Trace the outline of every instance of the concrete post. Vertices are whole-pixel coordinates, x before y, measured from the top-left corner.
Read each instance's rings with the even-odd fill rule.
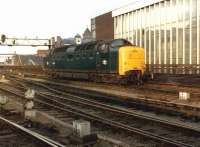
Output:
[[[34,108],[34,104],[35,90],[31,89],[29,89],[25,92],[25,96],[26,100],[24,104],[24,115],[25,119],[30,120],[30,119],[35,117],[35,110],[32,108]]]
[[[92,134],[91,131],[91,129],[90,122],[82,120],[75,120],[73,123],[73,128],[74,132],[70,137],[70,142],[75,145],[81,146],[85,147],[83,146],[94,146],[92,145],[96,144],[97,140],[98,139],[96,134]]]
[[[8,103],[8,99],[7,96],[4,96],[0,95],[0,104],[1,108],[0,109],[2,110],[4,105]]]

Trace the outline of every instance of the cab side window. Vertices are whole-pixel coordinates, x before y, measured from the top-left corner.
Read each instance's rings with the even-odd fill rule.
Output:
[[[102,44],[99,48],[100,53],[108,53],[109,48],[108,44]]]

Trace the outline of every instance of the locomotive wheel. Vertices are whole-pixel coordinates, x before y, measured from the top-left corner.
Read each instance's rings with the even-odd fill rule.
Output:
[[[93,79],[94,82],[98,83],[102,82],[101,77],[97,75],[95,75]]]
[[[122,85],[127,85],[128,83],[128,78],[122,78],[119,80],[119,84]]]
[[[136,81],[138,86],[142,85],[143,83],[142,79],[142,75],[141,72],[139,72],[137,73],[137,77]]]

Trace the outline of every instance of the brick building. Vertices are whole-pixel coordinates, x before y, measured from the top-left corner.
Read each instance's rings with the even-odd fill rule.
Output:
[[[92,19],[91,20],[91,30],[93,37],[97,40],[110,40],[114,39],[114,18],[112,16],[112,12],[108,12],[108,13],[103,14]]]

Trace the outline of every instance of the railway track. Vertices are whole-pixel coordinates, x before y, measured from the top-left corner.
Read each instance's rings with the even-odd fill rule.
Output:
[[[158,80],[153,81],[149,81],[143,85],[139,87],[134,85],[129,85],[126,87],[131,88],[135,88],[144,90],[147,89],[156,91],[161,92],[170,93],[174,94],[175,93],[177,94],[179,91],[179,89],[186,89],[188,91],[189,89],[189,91],[197,93],[198,96],[200,96],[199,90],[200,86],[199,84],[192,85],[191,83],[183,83],[179,82],[174,79],[174,81],[172,80],[171,82],[167,81],[163,81],[156,79]],[[28,73],[23,76],[37,78],[42,79],[54,81],[54,80],[51,79],[51,77],[42,76],[35,74],[28,74]],[[65,80],[56,79],[56,81],[59,81],[60,83],[64,83],[67,81]],[[108,85],[114,86],[117,84],[110,84]],[[166,89],[167,87],[167,91]]]
[[[200,76],[196,75],[170,75],[162,74],[164,75],[160,74],[162,75],[157,74],[159,75],[155,75],[155,79],[152,81],[151,82],[151,83],[156,84],[163,84],[174,85],[187,88],[200,88],[199,82],[200,80]]]
[[[1,109],[0,118],[0,146],[3,147],[13,146],[18,147],[16,146],[25,147],[64,147],[64,145],[62,145],[42,135],[37,133],[9,120],[5,117],[9,117],[5,115],[8,115],[8,113],[10,118],[11,113],[6,112],[2,112],[2,110]]]
[[[81,119],[85,119],[92,120],[92,122],[98,121],[98,119],[93,118],[89,116],[88,115],[88,114],[85,115],[79,112],[72,110],[69,109],[65,107],[56,105],[55,103],[43,101],[44,100],[38,100],[42,98],[40,97],[39,99],[35,99],[36,104],[36,108],[41,111],[56,117],[57,118],[61,119],[61,117],[66,124],[66,122],[70,123],[75,120],[81,118]],[[0,90],[6,92],[7,92],[14,95],[18,97],[19,100],[23,99],[23,93],[22,95],[19,93],[15,91],[10,91],[8,87],[3,88],[3,87],[0,86]],[[103,127],[100,122],[100,126],[101,124],[99,131],[103,128],[109,129],[105,126],[105,124],[103,121]],[[149,145],[147,146],[151,146],[153,145]],[[101,138],[103,138],[102,137],[100,134]],[[148,143],[148,145],[150,141],[151,142],[150,140]],[[137,140],[136,143],[138,143]],[[102,136],[105,137],[104,135]],[[130,136],[125,136],[128,137]],[[143,142],[142,144],[144,145]],[[120,131],[119,129],[118,131]],[[70,122],[69,121],[70,119]],[[134,141],[135,143],[135,140]]]
[[[147,109],[152,111],[165,113],[173,115],[180,116],[184,118],[187,118],[195,120],[200,120],[200,107],[194,107],[194,106],[183,103],[174,103],[174,100],[177,100],[177,97],[173,97],[171,98],[171,95],[166,96],[161,99],[159,99],[160,94],[156,96],[158,96],[158,98],[152,98],[148,96],[136,96],[138,95],[133,96],[124,92],[123,91],[123,95],[113,94],[115,93],[109,93],[109,90],[105,91],[106,92],[99,90],[92,90],[79,86],[74,86],[57,82],[45,80],[37,80],[31,79],[27,80],[26,78],[26,82],[34,82],[36,86],[40,86],[40,84],[44,84],[49,85],[55,89],[64,90],[68,93],[70,93],[76,95],[84,96],[100,100],[105,100],[110,101],[113,103],[118,103],[131,106],[131,107],[135,107],[139,109]],[[162,94],[162,96],[166,94],[166,93]],[[173,100],[167,100],[170,99],[170,98]]]
[[[200,87],[196,87],[188,85],[184,85],[177,83],[168,83],[152,82],[148,82],[150,83],[146,83],[145,86],[139,88],[139,90],[145,91],[149,91],[149,92],[151,91],[156,92],[169,94],[174,95],[177,97],[178,97],[179,92],[182,91],[191,93],[191,98],[192,100],[197,99],[199,99],[200,97]]]
[[[129,85],[125,86],[121,86],[113,84],[102,84],[98,83],[97,89],[98,87],[98,86],[106,88],[110,88],[114,90],[118,90],[119,89],[125,92],[135,91],[137,94],[145,96],[146,99],[153,99],[163,101],[176,101],[180,98],[178,96],[180,91],[183,92],[189,92],[190,94],[190,98],[188,101],[192,104],[198,103],[198,102],[200,98],[200,84],[198,88],[198,86],[187,85],[179,82],[166,82],[166,83],[158,81],[150,81],[141,86]],[[49,81],[53,82],[48,84],[56,83],[60,83],[58,84],[59,86],[61,82],[62,84],[66,83],[66,82],[72,85],[77,85],[84,86],[84,85],[80,84],[84,82],[70,81],[69,81],[57,79],[55,80],[54,78],[53,80],[47,77],[41,77],[36,75],[28,74],[25,76],[32,78],[37,78],[42,79],[48,81]],[[90,82],[86,82],[87,84],[85,85],[94,85],[95,87],[95,84]]]
[[[32,81],[28,83],[35,84],[49,91],[41,92],[37,92],[38,98],[35,100],[43,106],[54,108],[63,112],[71,113],[76,116],[100,123],[106,125],[116,128],[143,136],[165,144],[176,146],[196,146],[196,143],[200,134],[200,129],[176,123],[153,118],[152,117],[144,116],[135,112],[123,109],[91,100],[69,94],[43,84],[39,83],[35,83]],[[26,86],[18,81],[18,84],[21,85],[21,89],[25,88]],[[7,89],[3,89],[1,90],[12,92]],[[18,96],[23,97],[19,93]],[[16,95],[16,93],[12,93]],[[187,135],[192,134],[194,135]]]

